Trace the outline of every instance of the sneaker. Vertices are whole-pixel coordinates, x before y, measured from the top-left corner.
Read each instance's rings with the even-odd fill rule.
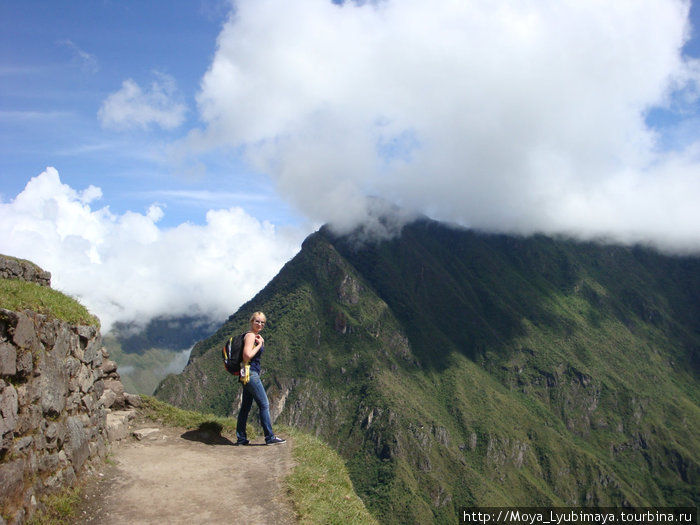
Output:
[[[238,439],[236,443],[235,442],[235,446],[245,445],[249,445],[249,440],[247,439]]]
[[[282,444],[286,442],[286,440],[278,437],[275,437],[270,440],[266,442],[266,445],[275,444]]]

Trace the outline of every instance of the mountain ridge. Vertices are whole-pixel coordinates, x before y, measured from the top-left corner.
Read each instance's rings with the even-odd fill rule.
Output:
[[[584,243],[541,236],[525,238],[460,230],[424,219],[406,225],[400,236],[361,245],[351,236],[334,235],[327,226],[307,238],[300,251],[259,294],[233,314],[215,334],[195,345],[185,371],[162,382],[155,396],[185,408],[232,414],[237,408],[239,389],[223,371],[219,351],[225,335],[245,327],[251,311],[262,309],[268,316],[264,378],[274,419],[304,428],[322,437],[343,454],[358,493],[381,523],[405,523],[452,520],[462,505],[698,505],[695,488],[700,484],[700,416],[698,383],[700,334],[700,258],[666,256],[644,248]]]

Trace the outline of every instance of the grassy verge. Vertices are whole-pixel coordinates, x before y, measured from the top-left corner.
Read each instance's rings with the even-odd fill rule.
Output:
[[[43,508],[37,512],[27,521],[27,525],[61,525],[72,522],[76,517],[76,510],[80,500],[80,488],[73,488],[67,489],[59,493],[42,498]]]
[[[98,318],[90,314],[88,310],[76,300],[56,290],[34,283],[11,279],[0,279],[0,307],[14,311],[21,311],[28,309],[72,324],[94,326],[99,328],[100,324]]]
[[[215,426],[227,433],[235,433],[236,422],[235,419],[216,416],[211,414],[204,414],[199,412],[180,409],[159,400],[154,397],[142,395],[141,398],[143,402],[142,413],[147,418],[161,422],[165,425],[191,429],[207,426]]]
[[[364,504],[354,491],[345,463],[335,451],[316,437],[287,427],[279,427],[280,433],[291,438],[293,443],[293,455],[296,465],[286,480],[289,494],[297,511],[301,524],[326,524],[351,525],[378,524],[367,510]]]
[[[283,436],[291,438],[293,456],[296,464],[286,481],[288,494],[293,502],[300,524],[334,524],[353,525],[376,524],[376,520],[367,511],[362,501],[355,492],[344,463],[338,454],[318,438],[291,428],[277,426],[276,430]],[[192,411],[182,410],[149,396],[141,396],[144,402],[143,410],[145,416],[169,425],[185,428],[202,428],[208,426],[214,426],[227,433],[234,434],[236,422],[233,418],[224,418]]]

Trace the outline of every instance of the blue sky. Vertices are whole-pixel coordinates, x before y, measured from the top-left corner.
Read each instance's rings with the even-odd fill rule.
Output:
[[[682,0],[575,0],[439,2],[388,0],[337,3],[329,0],[71,1],[0,1],[0,252],[33,260],[53,273],[54,286],[80,298],[109,326],[113,321],[195,311],[222,319],[261,288],[298,249],[304,237],[327,221],[343,230],[366,220],[385,236],[376,217],[385,204],[473,228],[518,234],[541,233],[651,245],[672,252],[700,252],[700,106],[700,40],[698,7]]]
[[[228,3],[219,0],[158,2],[116,1],[70,1],[48,2],[30,0],[26,2],[2,2],[0,39],[2,84],[0,88],[0,154],[1,194],[6,201],[20,193],[28,181],[50,165],[59,170],[63,182],[78,190],[94,184],[102,189],[105,202],[116,213],[146,210],[154,201],[166,206],[162,225],[174,226],[184,221],[203,222],[206,210],[235,204],[250,205],[250,197],[258,205],[261,192],[274,200],[261,216],[276,222],[295,221],[283,201],[275,199],[268,180],[256,187],[253,183],[262,179],[244,168],[234,155],[212,153],[182,163],[167,152],[168,145],[199,124],[194,96],[216,50],[216,39],[230,9]],[[125,126],[103,125],[97,115],[108,96],[120,90],[124,81],[132,81],[146,93],[152,93],[154,83],[162,87],[169,82],[174,86],[167,95],[184,108],[181,124],[169,128],[155,122]],[[200,163],[208,165],[204,175]]]

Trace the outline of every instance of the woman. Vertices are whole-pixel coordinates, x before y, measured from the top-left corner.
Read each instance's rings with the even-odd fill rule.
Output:
[[[265,313],[255,312],[250,319],[251,329],[245,336],[243,346],[243,361],[250,363],[250,375],[248,383],[244,385],[243,390],[241,407],[238,415],[236,431],[237,437],[237,445],[248,445],[249,441],[246,436],[246,429],[247,419],[254,399],[259,409],[260,421],[265,437],[266,445],[285,443],[285,440],[275,436],[272,429],[269,410],[269,402],[264,388],[260,378],[260,359],[264,351],[264,339],[260,334],[266,323]]]

